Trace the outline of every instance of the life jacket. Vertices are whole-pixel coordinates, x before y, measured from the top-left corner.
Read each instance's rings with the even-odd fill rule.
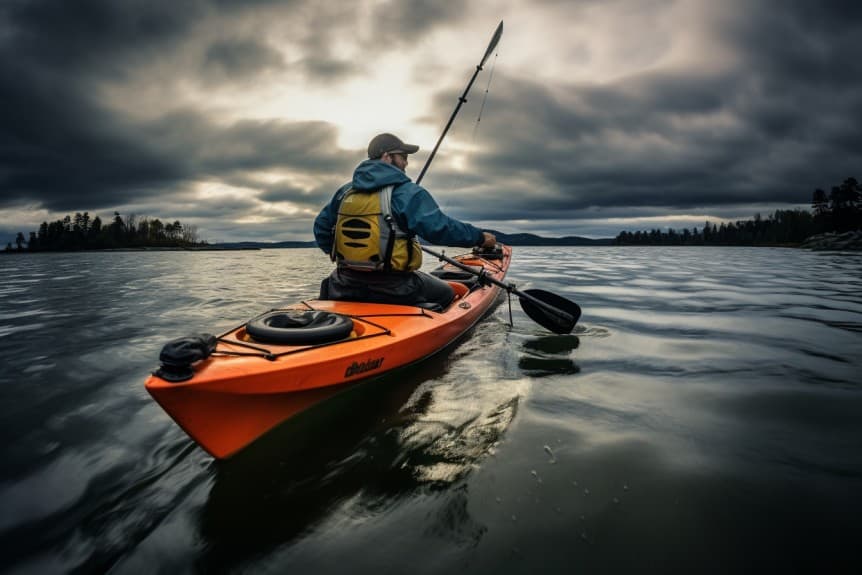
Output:
[[[334,243],[331,257],[339,266],[357,270],[380,271],[412,271],[418,269],[422,262],[421,250],[415,236],[402,231],[391,214],[391,197],[394,186],[390,185],[377,190],[365,191],[351,189],[346,192],[339,205],[334,234]]]

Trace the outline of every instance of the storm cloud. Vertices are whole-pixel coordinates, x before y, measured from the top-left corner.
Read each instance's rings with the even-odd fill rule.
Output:
[[[813,190],[862,174],[862,63],[857,42],[862,35],[862,7],[854,2],[711,2],[700,0],[470,3],[469,9],[438,2],[193,1],[184,3],[36,0],[7,2],[0,6],[0,233],[34,230],[40,221],[76,211],[134,213],[189,221],[212,239],[310,239],[313,215],[364,157],[364,142],[379,131],[395,131],[422,146],[408,172],[417,175],[500,18],[506,26],[498,57],[491,57],[424,182],[449,214],[503,231],[537,231],[557,235],[612,235],[646,221],[674,225],[711,218],[746,218],[757,212],[807,205]]]

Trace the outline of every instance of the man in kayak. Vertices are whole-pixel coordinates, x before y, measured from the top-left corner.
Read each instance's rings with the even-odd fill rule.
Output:
[[[445,307],[454,299],[454,293],[449,284],[431,275],[417,271],[423,260],[416,236],[438,245],[491,248],[497,243],[494,235],[443,214],[427,190],[413,182],[405,173],[409,155],[418,151],[418,146],[405,143],[393,134],[383,133],[374,137],[368,145],[368,159],[357,165],[351,181],[338,190],[329,204],[324,207],[314,222],[314,235],[318,245],[338,266],[322,284],[320,298],[326,299],[363,301],[412,305],[435,304]]]

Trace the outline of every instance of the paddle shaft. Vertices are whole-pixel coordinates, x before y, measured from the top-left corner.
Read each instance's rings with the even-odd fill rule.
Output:
[[[484,268],[480,273],[470,267],[441,253],[438,253],[424,246],[420,246],[422,250],[438,259],[480,278],[480,282],[487,282],[502,288],[508,292],[513,293],[520,298],[525,299],[541,307],[547,311],[554,314],[568,322],[575,321],[573,317],[568,313],[517,289],[514,285],[502,282],[485,274]]]

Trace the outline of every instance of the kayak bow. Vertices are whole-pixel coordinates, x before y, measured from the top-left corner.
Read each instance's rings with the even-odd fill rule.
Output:
[[[269,312],[218,337],[210,353],[199,356],[176,378],[161,369],[147,379],[145,386],[149,393],[189,436],[216,458],[228,458],[286,420],[352,386],[424,359],[447,347],[486,315],[497,300],[511,257],[511,248],[505,246],[493,257],[472,253],[454,259],[498,283],[480,281],[448,263],[431,272],[449,282],[456,294],[455,300],[443,311],[414,306],[327,300],[309,300]],[[288,342],[257,339],[248,332],[267,334],[267,328],[303,315],[327,315],[352,324],[349,334],[333,341],[298,343],[291,337]],[[312,317],[308,322],[320,325],[320,317]]]

